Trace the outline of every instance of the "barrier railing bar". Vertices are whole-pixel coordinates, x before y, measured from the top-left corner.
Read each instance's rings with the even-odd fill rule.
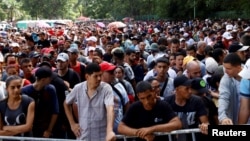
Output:
[[[0,140],[4,139],[13,140],[20,140],[18,141],[23,140],[38,141],[81,141],[79,140],[65,139],[60,139],[46,138],[39,138],[29,137],[25,137],[11,136],[0,136]]]
[[[156,132],[153,134],[157,136],[164,135],[168,135],[170,140],[171,136],[171,135],[182,134],[187,134],[191,133],[193,138],[194,135],[193,141],[195,141],[195,133],[199,133],[200,131],[200,129],[198,128],[195,128],[191,129],[183,129],[177,130],[170,132]],[[116,135],[116,138],[119,139],[132,138],[136,138],[136,136],[130,136],[120,135]]]
[[[193,129],[185,129],[177,130],[170,132],[155,132],[154,135],[159,136],[164,135],[168,135],[169,141],[172,141],[171,135],[182,134],[187,134],[191,133],[192,135],[192,137],[193,141],[197,140],[195,138],[195,133],[199,133],[200,131],[200,129],[199,128],[195,128]],[[80,140],[64,139],[60,139],[46,138],[42,138],[26,137],[10,136],[0,136],[0,141],[1,139],[18,140],[24,140],[41,141],[80,141]],[[127,138],[136,138],[136,136],[117,135],[116,134],[116,139],[124,139],[124,141],[127,141]]]

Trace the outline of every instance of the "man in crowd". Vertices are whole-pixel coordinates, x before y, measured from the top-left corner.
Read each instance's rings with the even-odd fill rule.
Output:
[[[154,137],[153,132],[168,132],[182,128],[181,127],[181,122],[168,103],[167,103],[156,98],[156,96],[152,87],[150,83],[146,81],[142,81],[137,84],[136,89],[137,94],[139,101],[133,103],[129,109],[126,113],[119,125],[118,129],[118,133],[130,136],[135,136],[140,138],[135,141],[141,141],[139,140],[144,139],[148,141],[153,141],[154,138],[156,139],[154,141],[159,141],[169,139],[164,136]]]
[[[91,140],[106,141],[115,141],[115,133],[113,132],[114,114],[114,97],[112,87],[108,84],[104,82],[101,82],[102,72],[100,66],[96,63],[89,63],[86,68],[86,81],[83,82],[76,85],[71,92],[66,98],[64,105],[65,112],[69,121],[72,130],[77,138],[78,139],[84,140],[88,141]],[[73,117],[71,110],[71,105],[76,102],[78,109],[78,113],[79,123],[76,123]]]

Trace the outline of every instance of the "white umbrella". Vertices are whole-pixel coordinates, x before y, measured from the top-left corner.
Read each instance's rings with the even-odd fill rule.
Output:
[[[50,28],[51,26],[47,23],[42,21],[38,21],[36,24],[37,27],[42,28]]]

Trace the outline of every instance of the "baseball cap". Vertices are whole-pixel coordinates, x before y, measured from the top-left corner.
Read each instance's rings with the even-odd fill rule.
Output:
[[[214,58],[210,57],[209,57],[205,59],[205,67],[207,71],[208,72],[212,74],[216,71],[218,67],[218,63],[216,62]]]
[[[40,57],[40,53],[36,51],[34,51],[30,53],[29,57],[31,58],[35,58]]]
[[[197,91],[198,91],[199,94],[203,94],[208,92],[207,85],[205,81],[201,78],[195,78],[192,80],[191,87],[191,88]]]
[[[239,73],[239,77],[240,76],[245,79],[250,79],[250,74],[249,76],[250,70],[250,59],[248,59],[243,68]]]
[[[95,36],[91,36],[85,40],[90,41],[97,42],[97,38]]]
[[[67,51],[71,53],[79,53],[79,50],[76,48],[69,48]]]
[[[179,75],[181,76],[177,76],[174,80],[174,87],[176,88],[180,86],[191,86],[191,84],[192,80],[188,78],[184,75]]]
[[[233,53],[239,51],[245,51],[250,47],[248,46],[243,46],[243,44],[236,42],[232,43],[229,47],[228,51],[230,52],[228,53]]]
[[[77,44],[76,43],[72,43],[70,46],[70,48],[78,48]]]
[[[183,62],[183,66],[184,66],[195,59],[193,56],[187,55],[188,56],[184,57]]]
[[[150,50],[153,51],[159,51],[158,44],[156,43],[152,43],[150,47]]]
[[[111,71],[115,69],[117,67],[111,63],[106,62],[102,62],[102,63],[98,65],[100,66],[102,71]]]
[[[13,42],[13,43],[10,44],[11,47],[20,47],[18,43]]]
[[[226,25],[226,30],[228,31],[232,31],[233,29],[233,25],[229,24],[230,25]]]
[[[39,67],[35,72],[35,76],[40,79],[43,78],[51,77],[52,75],[52,70],[50,68],[46,67]]]
[[[49,68],[53,68],[52,67],[51,63],[47,61],[45,61],[41,62],[38,66],[39,67],[48,66]]]
[[[222,36],[224,38],[228,40],[232,39],[234,37],[232,37],[230,32],[224,32]]]
[[[56,61],[57,59],[57,61],[60,60],[64,62],[70,59],[69,58],[69,57],[67,53],[61,52],[63,53],[58,54]]]
[[[25,58],[29,56],[27,54],[23,52],[20,52],[16,54],[16,57],[21,58]]]
[[[185,38],[180,38],[180,42],[185,41]]]

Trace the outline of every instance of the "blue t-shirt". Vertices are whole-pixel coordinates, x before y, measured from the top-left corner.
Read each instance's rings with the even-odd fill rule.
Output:
[[[245,97],[250,98],[250,80],[248,79],[246,79],[242,78],[240,82],[240,95],[241,95]]]

